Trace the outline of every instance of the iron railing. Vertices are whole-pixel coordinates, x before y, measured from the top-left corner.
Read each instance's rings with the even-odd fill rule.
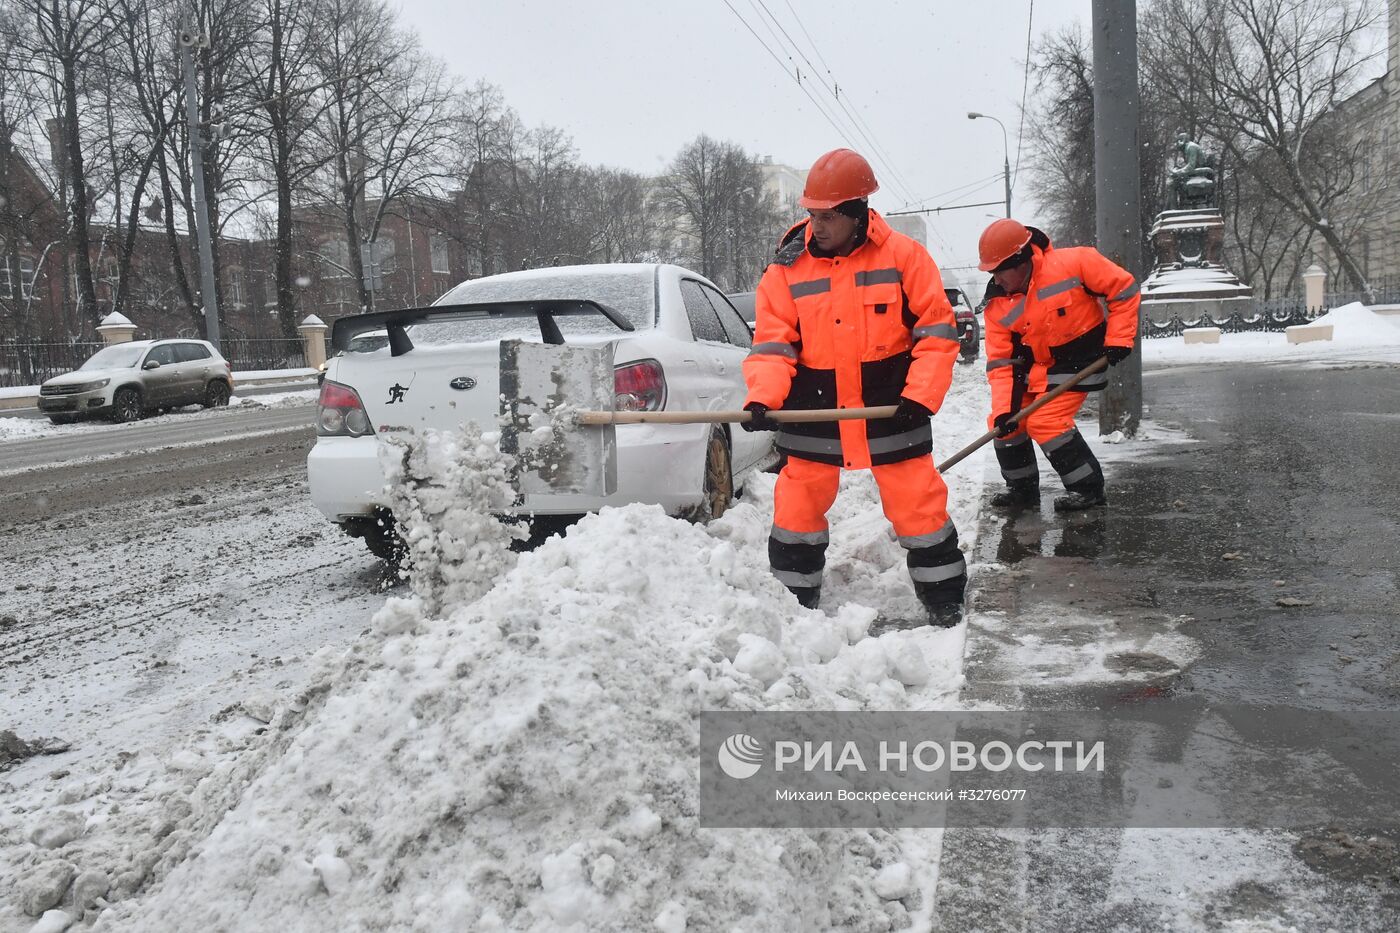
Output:
[[[222,352],[235,371],[288,369],[306,367],[304,347],[301,338],[259,337],[235,337],[223,341]]]
[[[48,379],[77,369],[90,357],[105,346],[102,341],[46,342],[13,338],[0,338],[0,388],[6,388],[37,385]]]
[[[1236,311],[1223,318],[1215,318],[1205,311],[1196,319],[1188,321],[1176,316],[1165,322],[1143,319],[1142,334],[1144,338],[1179,336],[1187,329],[1203,327],[1217,327],[1224,333],[1263,332],[1283,332],[1287,327],[1309,323],[1323,313],[1323,309],[1308,309],[1302,298],[1275,298],[1255,301],[1248,312]]]

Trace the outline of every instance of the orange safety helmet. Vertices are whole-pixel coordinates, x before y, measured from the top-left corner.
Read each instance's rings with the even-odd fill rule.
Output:
[[[1024,248],[1031,241],[1031,232],[1024,224],[1009,218],[1003,218],[993,222],[983,232],[979,241],[979,269],[984,272],[990,272]]]
[[[850,149],[840,148],[827,153],[818,158],[809,171],[803,193],[798,202],[801,207],[808,209],[830,209],[848,200],[865,198],[879,189],[871,165],[862,156]]]

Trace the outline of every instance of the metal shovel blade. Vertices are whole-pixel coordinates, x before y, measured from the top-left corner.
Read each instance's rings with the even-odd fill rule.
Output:
[[[616,491],[616,453],[615,430],[613,425],[586,426],[569,417],[571,410],[613,410],[615,396],[612,346],[596,347],[545,344],[505,339],[500,343],[501,449],[517,458],[517,490],[523,497],[534,494],[604,496]]]

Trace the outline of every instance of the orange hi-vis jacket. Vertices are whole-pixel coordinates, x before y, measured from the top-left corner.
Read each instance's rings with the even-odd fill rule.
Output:
[[[774,409],[848,408],[897,404],[902,394],[936,413],[948,391],[959,346],[956,322],[935,263],[923,246],[892,229],[876,211],[870,210],[865,240],[847,256],[825,257],[813,254],[808,222],[790,228],[757,288],[754,346],[743,367],[749,391],[745,403],[758,402]],[[856,469],[911,459],[932,451],[930,424],[912,426],[893,419],[784,424],[776,445],[791,456]]]
[[[991,388],[993,417],[1021,406],[1015,391],[1016,379],[1024,379],[1022,390],[1036,396],[1058,386],[1101,356],[1105,346],[1132,347],[1137,330],[1140,300],[1138,284],[1132,275],[1091,247],[1053,248],[1046,234],[1032,227],[1032,273],[1025,294],[1007,295],[992,281],[988,285],[984,316],[988,380]],[[1107,385],[1106,372],[1098,372],[1076,385],[1072,391],[1098,391]]]

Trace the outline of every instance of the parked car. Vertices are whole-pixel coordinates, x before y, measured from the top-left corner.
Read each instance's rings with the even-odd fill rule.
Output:
[[[104,416],[121,423],[140,419],[146,412],[195,404],[213,407],[228,405],[234,383],[231,366],[210,343],[200,340],[168,339],[136,341],[113,345],[100,350],[75,371],[49,379],[41,385],[38,406],[56,424],[72,423],[81,417]]]
[[[706,278],[678,266],[662,264],[615,264],[552,268],[492,276],[459,284],[401,330],[411,348],[396,354],[394,326],[390,325],[384,346],[362,352],[353,342],[356,331],[385,333],[387,314],[357,316],[336,322],[345,350],[329,360],[319,399],[316,442],[308,457],[309,488],[314,506],[381,557],[393,559],[399,545],[382,493],[385,482],[375,437],[415,429],[451,429],[466,421],[494,427],[499,414],[499,340],[512,337],[540,341],[546,316],[500,317],[501,302],[586,299],[607,307],[635,329],[622,331],[601,314],[555,316],[559,339],[570,344],[613,347],[615,403],[619,410],[738,410],[746,393],[741,368],[753,335],[731,303]],[[617,491],[604,497],[551,494],[526,495],[515,513],[569,518],[610,505],[653,502],[676,514],[703,521],[723,514],[751,471],[771,460],[774,435],[726,425],[630,425],[617,428]]]
[[[959,362],[970,363],[976,360],[980,354],[981,327],[977,315],[978,309],[974,308],[961,288],[945,288],[945,293],[954,311],[959,334],[960,347]]]
[[[734,293],[727,296],[746,322],[752,327],[756,320],[756,292],[752,291]]]

